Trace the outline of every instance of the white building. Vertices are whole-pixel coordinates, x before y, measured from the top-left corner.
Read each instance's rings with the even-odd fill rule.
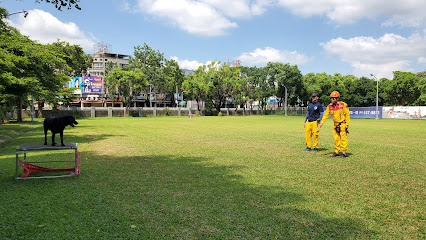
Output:
[[[88,68],[88,74],[90,74],[90,76],[104,76],[105,68],[107,63],[110,62],[117,64],[118,67],[121,68],[124,66],[129,64],[129,57],[128,55],[112,53],[104,52],[98,52],[93,55],[93,61],[92,68]]]

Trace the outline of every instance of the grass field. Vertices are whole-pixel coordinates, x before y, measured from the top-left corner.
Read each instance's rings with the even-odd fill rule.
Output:
[[[0,147],[0,239],[216,239],[426,239],[426,233],[426,121],[374,119],[353,119],[350,128],[348,158],[329,158],[333,151],[332,124],[329,119],[320,132],[320,152],[302,152],[304,145],[303,117],[265,116],[247,116],[243,117],[199,117],[194,119],[171,117],[145,118],[96,118],[80,119],[77,128],[66,127],[65,142],[77,142],[82,153],[81,174],[78,178],[14,180],[16,147],[23,143],[45,141],[41,123],[0,125],[0,138],[7,139]],[[45,158],[41,152],[31,157],[35,159]]]

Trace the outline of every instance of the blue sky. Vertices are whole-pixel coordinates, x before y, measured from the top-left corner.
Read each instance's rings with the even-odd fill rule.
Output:
[[[54,42],[58,38],[71,43],[81,45],[87,53],[93,53],[93,44],[100,42],[110,44],[114,53],[133,55],[133,46],[147,44],[154,49],[163,52],[166,58],[177,60],[181,68],[195,69],[199,66],[210,61],[234,61],[238,58],[244,66],[265,66],[269,61],[288,63],[298,66],[303,74],[325,72],[329,74],[340,73],[344,75],[352,74],[358,77],[369,76],[371,72],[378,77],[392,78],[392,71],[404,71],[417,72],[426,70],[426,0],[420,0],[259,0],[80,0],[81,11],[76,9],[59,11],[52,4],[38,3],[33,0],[0,0],[0,5],[11,13],[24,10],[30,11],[27,19],[18,14],[10,17],[9,23],[34,40],[44,43]]]

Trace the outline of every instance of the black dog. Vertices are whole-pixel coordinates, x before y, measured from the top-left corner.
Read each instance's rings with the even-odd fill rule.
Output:
[[[52,146],[55,146],[55,142],[54,138],[56,133],[59,133],[61,138],[61,146],[65,146],[63,142],[63,132],[66,126],[69,125],[72,127],[75,127],[74,124],[77,125],[78,123],[73,116],[64,116],[62,117],[50,118],[46,118],[44,121],[44,128],[45,140],[44,145],[47,145],[47,134],[48,130],[51,130],[52,134]]]

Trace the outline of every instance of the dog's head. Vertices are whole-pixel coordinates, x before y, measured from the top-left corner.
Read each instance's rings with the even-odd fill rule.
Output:
[[[65,120],[66,125],[70,125],[72,127],[76,127],[74,126],[79,124],[78,123],[73,116],[66,116],[64,120]]]

